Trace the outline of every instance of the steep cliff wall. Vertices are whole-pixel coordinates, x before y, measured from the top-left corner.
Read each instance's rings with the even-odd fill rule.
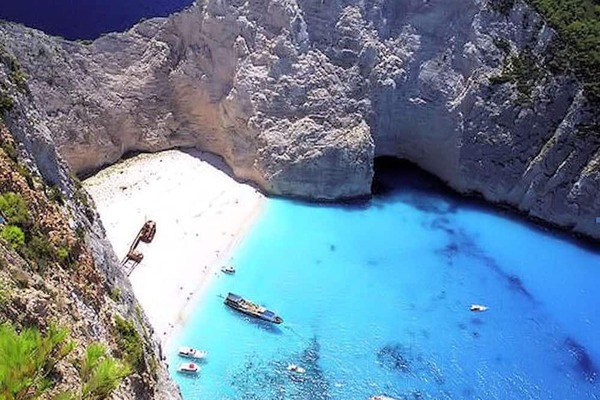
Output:
[[[480,193],[491,201],[510,204],[533,216],[600,239],[600,225],[594,222],[600,211],[600,140],[597,111],[585,101],[578,81],[551,68],[553,57],[551,49],[556,36],[538,15],[521,2],[499,10],[496,0],[445,1],[441,0],[210,0],[169,18],[145,21],[124,34],[110,34],[87,45],[69,42],[8,23],[0,27],[0,39],[28,73],[32,107],[37,108],[71,167],[82,173],[115,161],[127,150],[158,150],[176,146],[194,146],[222,155],[239,177],[254,181],[272,193],[327,200],[369,194],[374,156],[389,155],[409,159],[442,178],[458,191]]]
[[[91,389],[90,374],[86,376],[81,367],[86,350],[95,342],[106,347],[111,357],[130,368],[123,382],[117,385],[111,398],[180,399],[179,391],[169,378],[151,328],[135,299],[128,279],[124,276],[105,234],[91,201],[58,153],[47,128],[30,102],[31,92],[19,76],[20,69],[16,61],[3,52],[0,56],[0,113],[6,113],[10,131],[0,120],[0,213],[3,217],[0,223],[0,327],[10,326],[19,331],[27,327],[46,332],[54,325],[69,332],[66,342],[73,340],[74,348],[54,366],[48,359],[43,372],[43,379],[36,383],[34,370],[24,366],[25,360],[14,360],[19,350],[13,343],[9,344],[12,354],[3,354],[0,370],[11,366],[16,370],[0,379],[0,397],[4,399],[21,398],[39,398],[39,393],[44,392],[43,398],[52,398],[59,393],[70,393],[72,399],[81,398],[87,383],[88,397],[107,392],[111,379],[102,381],[104,388]],[[20,207],[6,203],[8,197],[20,199]],[[18,234],[7,235],[9,229]],[[9,340],[3,336],[3,345]]]

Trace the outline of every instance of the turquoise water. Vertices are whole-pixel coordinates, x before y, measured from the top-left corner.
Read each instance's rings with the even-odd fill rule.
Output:
[[[385,178],[389,191],[364,206],[321,206],[276,199],[269,200],[264,214],[235,255],[236,276],[219,276],[175,342],[208,350],[209,356],[197,378],[176,374],[174,368],[180,361],[171,348],[169,362],[185,399],[335,399],[356,400],[383,393],[400,399],[600,399],[600,339],[600,295],[600,254],[491,210],[461,200],[422,184],[422,177],[409,174],[398,178]],[[254,320],[228,309],[221,301],[228,291],[243,295],[276,311],[285,319],[280,327]],[[295,374],[285,370],[289,362],[306,368],[306,374]],[[468,311],[472,303],[486,304],[490,309],[482,314]]]

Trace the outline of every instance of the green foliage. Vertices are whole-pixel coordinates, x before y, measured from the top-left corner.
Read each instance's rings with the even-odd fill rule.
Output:
[[[511,50],[511,46],[509,41],[503,38],[494,38],[493,41],[496,47],[498,47],[505,55],[509,54]]]
[[[15,169],[25,178],[29,188],[34,189],[34,184],[33,177],[29,169],[23,165],[21,164],[16,164],[16,165]]]
[[[0,196],[0,211],[6,218],[10,224],[23,226],[29,223],[29,216],[26,203],[22,196],[13,192],[8,192]]]
[[[23,247],[25,243],[25,236],[22,230],[18,226],[12,225],[6,225],[0,233],[0,237],[7,242],[8,242],[13,249],[19,249]]]
[[[19,334],[10,323],[0,324],[0,400],[32,400],[37,399],[54,386],[53,377],[54,368],[58,362],[71,353],[75,346],[74,342],[68,340],[68,331],[50,324],[46,334],[40,333],[38,329],[32,328],[25,329]],[[98,400],[107,398],[119,385],[124,377],[130,374],[131,370],[119,361],[108,355],[105,346],[99,343],[93,343],[87,347],[84,358],[81,362],[79,370],[82,383],[81,393],[64,392],[52,398],[56,400]]]
[[[28,328],[18,333],[10,323],[5,323],[0,326],[0,399],[11,400],[15,399],[23,400],[36,399],[46,391],[53,386],[51,375],[56,364],[70,353],[74,348],[74,343],[68,339],[68,330],[51,325],[45,335],[34,328]]]
[[[53,185],[49,187],[48,192],[48,196],[50,200],[55,202],[60,205],[64,205],[64,199],[62,193],[58,187],[59,186]]]
[[[53,245],[46,236],[39,234],[32,234],[31,238],[25,241],[25,245],[21,252],[25,257],[37,264],[38,271],[42,272],[47,267],[49,263],[56,262],[60,263],[63,267],[73,267],[76,261],[76,257],[73,253],[73,250],[66,245],[58,246]]]
[[[79,400],[80,398],[80,396],[70,392],[63,392],[53,397],[52,400]]]
[[[17,151],[15,147],[12,143],[8,142],[1,142],[0,147],[12,161],[16,162],[17,160]],[[1,113],[1,107],[2,109],[1,101],[2,103],[1,96],[1,91],[0,94],[0,115]]]
[[[515,82],[519,95],[519,100],[523,103],[527,103],[531,102],[532,89],[536,81],[542,77],[542,72],[538,66],[538,62],[537,58],[530,50],[526,48],[518,55],[511,55],[505,62],[503,71],[501,75],[489,78],[492,84],[500,84],[508,82]]]
[[[155,357],[150,357],[149,360],[148,365],[149,363],[149,371],[153,377],[157,378],[158,368],[158,362]]]
[[[73,253],[72,249],[65,245],[61,245],[56,250],[56,256],[61,264],[66,267],[73,267],[76,261],[76,257]]]
[[[14,101],[12,97],[4,90],[0,87],[0,117],[2,117],[9,111],[14,107]]]
[[[57,253],[58,257],[62,260],[66,260],[69,256],[70,255],[70,251],[67,247],[63,246],[62,246],[58,248]]]
[[[30,259],[39,263],[45,263],[49,261],[53,261],[57,260],[56,250],[52,244],[47,237],[39,235],[34,235],[27,243],[26,248],[24,252],[26,257]]]
[[[85,356],[81,364],[80,373],[82,380],[87,380],[91,375],[93,371],[101,360],[106,354],[106,349],[104,345],[100,343],[93,343],[87,347]]]
[[[112,300],[116,302],[120,302],[121,300],[121,289],[117,287],[115,287],[110,291],[109,296]]]
[[[8,54],[4,48],[0,46],[0,62],[9,68],[8,78],[16,85],[19,90],[24,91],[27,89],[27,78],[20,65],[14,56]]]
[[[569,65],[573,68],[576,75],[583,83],[585,92],[588,98],[594,102],[600,102],[600,6],[597,0],[527,0],[558,31],[563,42],[554,47],[555,55],[559,60],[553,60],[552,66],[563,70]]]
[[[3,306],[7,304],[10,300],[12,296],[12,290],[13,288],[11,284],[4,279],[0,278],[0,306]]]
[[[107,355],[106,349],[101,343],[94,343],[87,348],[85,357],[82,365],[80,374],[83,382],[82,399],[105,399],[112,391],[118,387],[124,377],[132,373],[129,368],[113,358]]]
[[[504,15],[508,15],[514,6],[515,2],[515,0],[489,0],[488,4],[493,11],[500,13]]]
[[[93,223],[95,218],[95,214],[91,206],[90,201],[86,192],[78,178],[74,177],[73,181],[74,181],[76,188],[74,195],[75,200],[81,204],[84,208],[86,216],[91,223]]]
[[[25,73],[24,73],[22,69],[18,68],[18,69],[14,70],[9,73],[9,79],[22,91],[26,90],[27,88],[27,77]]]
[[[117,342],[120,349],[123,352],[125,360],[136,370],[141,372],[144,368],[144,346],[142,338],[135,328],[133,322],[124,319],[119,316],[115,316],[115,327],[117,335]]]
[[[85,239],[85,229],[81,225],[77,225],[75,232],[78,240],[80,241],[84,241]]]

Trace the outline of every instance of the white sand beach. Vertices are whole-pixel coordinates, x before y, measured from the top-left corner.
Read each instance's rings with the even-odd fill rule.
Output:
[[[212,278],[220,273],[220,267],[228,264],[232,251],[260,213],[265,196],[249,185],[238,183],[223,171],[226,167],[222,160],[211,154],[187,150],[172,150],[154,154],[142,154],[107,168],[85,181],[84,185],[93,198],[116,254],[121,259],[125,256],[131,243],[146,220],[155,220],[157,228],[154,240],[150,244],[142,243],[137,247],[145,256],[130,276],[134,291],[159,337],[166,343],[173,330],[181,324]]]

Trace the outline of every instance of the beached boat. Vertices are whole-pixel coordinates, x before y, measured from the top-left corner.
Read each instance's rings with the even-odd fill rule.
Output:
[[[181,373],[192,374],[196,374],[200,371],[200,367],[197,364],[193,363],[183,363],[178,366],[177,371]]]
[[[279,324],[283,322],[282,318],[275,314],[274,312],[267,309],[237,295],[229,292],[224,302],[226,305],[236,310],[246,314],[272,323]]]
[[[477,312],[482,312],[488,310],[488,307],[483,305],[476,304],[472,304],[470,307],[470,311]]]
[[[230,266],[223,266],[221,269],[222,272],[228,274],[234,274],[236,271],[234,267]]]
[[[181,347],[178,352],[178,355],[183,357],[195,359],[202,359],[206,357],[207,356],[207,352],[196,349],[189,347]]]

